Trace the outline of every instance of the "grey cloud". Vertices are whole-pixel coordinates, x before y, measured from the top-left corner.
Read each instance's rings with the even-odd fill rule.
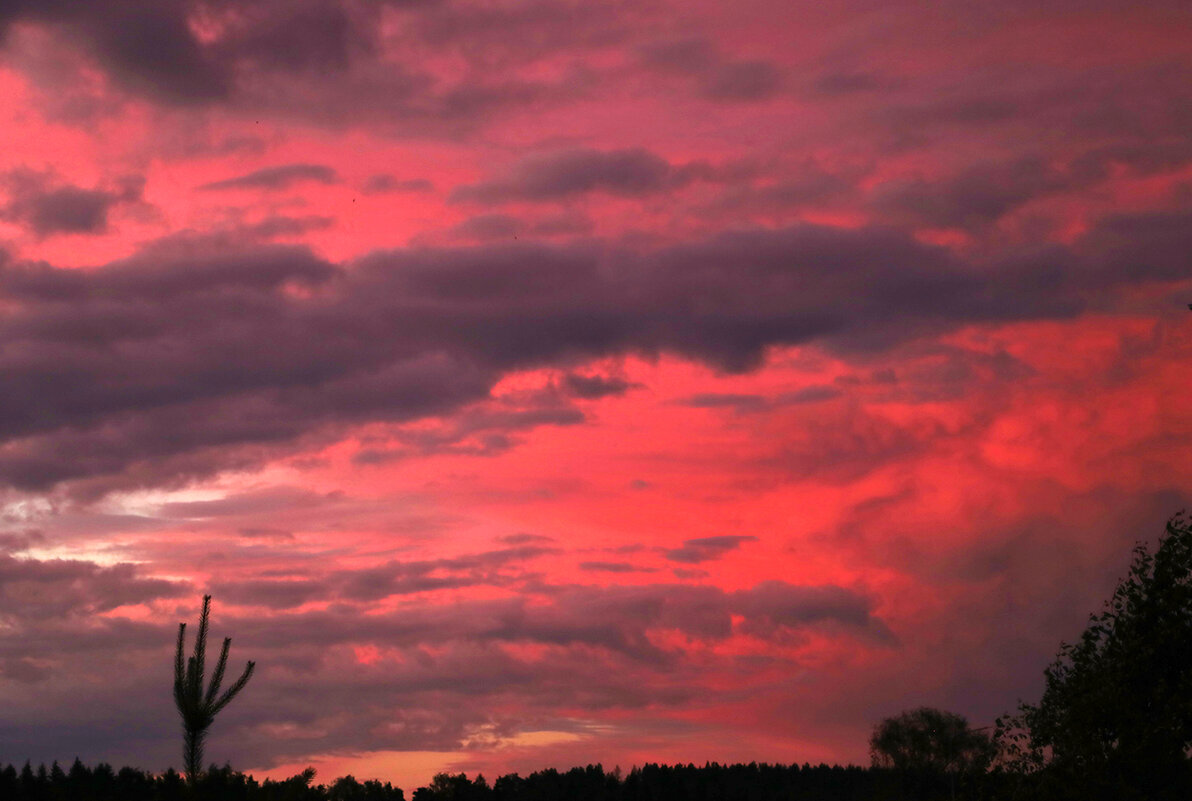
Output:
[[[554,553],[555,549],[538,545],[521,544],[501,549],[458,557],[411,562],[391,561],[383,565],[372,568],[334,573],[327,579],[336,594],[345,600],[362,601],[374,601],[393,596],[486,584],[495,585],[507,584],[513,576],[501,570],[514,562],[524,562],[545,554]]]
[[[587,375],[575,373],[568,373],[562,379],[563,387],[569,395],[586,400],[598,399],[603,397],[624,395],[628,390],[636,386],[621,378],[597,375]]]
[[[839,587],[801,587],[780,582],[769,582],[751,590],[728,594],[716,588],[658,584],[635,587],[543,587],[548,604],[529,603],[523,598],[483,601],[461,601],[448,607],[424,602],[415,616],[409,607],[400,614],[377,617],[318,612],[278,615],[268,621],[230,620],[227,625],[243,632],[246,639],[267,648],[306,644],[326,647],[339,643],[369,643],[401,647],[466,640],[472,642],[529,642],[599,646],[635,659],[665,658],[665,654],[649,642],[646,631],[671,628],[700,638],[723,639],[732,633],[732,614],[743,615],[759,636],[774,630],[833,622],[867,636],[873,623],[866,598]],[[452,560],[387,565],[380,568],[346,572],[328,581],[344,582],[345,596],[369,601],[401,593],[410,577],[433,579],[433,570],[486,570],[528,557],[519,549],[513,554],[500,551]],[[449,589],[458,585],[447,583],[425,589]]]
[[[203,185],[199,188],[205,190],[218,190],[252,188],[270,190],[284,190],[297,183],[310,181],[325,184],[338,183],[339,177],[334,169],[325,165],[295,163],[260,169],[244,175]]]
[[[687,38],[648,42],[638,48],[639,56],[644,64],[651,67],[683,73],[701,73],[716,63],[719,56],[714,45],[708,39],[696,37]]]
[[[47,680],[51,674],[50,669],[34,660],[22,657],[7,657],[0,660],[0,677],[15,682],[27,684],[34,684]]]
[[[684,76],[694,81],[701,95],[714,101],[741,102],[759,101],[772,97],[783,87],[783,73],[772,63],[765,60],[725,58],[712,41],[702,37],[687,37],[649,42],[637,47],[638,57],[643,65],[654,70]]]
[[[734,593],[732,603],[744,616],[743,630],[747,633],[763,636],[772,636],[777,628],[792,628],[818,622],[831,621],[854,627],[860,630],[868,629],[880,639],[893,643],[893,635],[883,626],[876,626],[870,611],[870,603],[863,597],[837,586],[796,586],[778,581],[766,581],[752,588]]]
[[[393,192],[428,192],[434,189],[433,183],[426,179],[400,179],[388,174],[377,174],[369,177],[363,188],[364,192],[370,194]]]
[[[0,285],[14,309],[0,323],[0,334],[9,346],[0,356],[0,479],[12,485],[41,489],[66,480],[163,481],[245,464],[321,431],[365,421],[401,422],[456,412],[483,401],[505,371],[625,354],[677,353],[732,372],[755,368],[769,345],[811,342],[854,353],[884,351],[897,344],[975,322],[1070,317],[1113,286],[1186,278],[1192,233],[1185,214],[1142,214],[1108,218],[1072,245],[1006,253],[993,263],[968,264],[949,252],[885,228],[840,229],[803,225],[775,231],[741,231],[643,253],[593,242],[560,247],[518,243],[474,249],[415,248],[376,253],[347,266],[330,265],[299,246],[236,246],[233,240],[174,238],[128,259],[86,272],[28,263],[0,263]],[[495,437],[485,448],[507,447],[509,431],[528,425],[580,422],[578,409],[490,409],[411,447],[442,447],[482,431]],[[818,389],[813,395],[775,399],[792,403],[829,397]]]
[[[287,0],[283,2],[238,3],[238,19],[212,48],[223,60],[238,61],[243,69],[280,69],[292,72],[312,70],[339,71],[346,69],[354,56],[367,54],[372,48],[372,37],[369,32],[369,16],[361,13],[364,9],[349,3],[314,2],[310,0]]]
[[[740,412],[758,410],[766,407],[768,403],[763,396],[751,394],[729,393],[701,393],[678,401],[682,405],[698,408],[732,408]]]
[[[328,589],[324,582],[303,579],[293,580],[256,579],[245,581],[226,581],[214,583],[211,588],[213,594],[221,600],[235,605],[267,607],[273,609],[292,609],[314,599],[326,597]]]
[[[410,429],[395,429],[390,437],[399,447],[373,446],[365,447],[353,457],[355,462],[361,464],[379,463],[416,454],[424,455],[444,453],[479,455],[496,455],[511,448],[515,443],[512,435],[516,432],[547,425],[563,426],[580,424],[586,419],[581,411],[570,406],[549,403],[545,405],[530,405],[523,408],[512,408],[489,404],[481,404],[462,411],[452,420],[434,428],[419,427]]]
[[[543,535],[524,533],[515,533],[517,534],[505,535],[498,538],[500,541],[510,545],[521,545],[534,542],[540,543],[551,542],[555,542],[554,538]]]
[[[631,36],[636,5],[597,9],[581,3],[535,2],[503,6],[469,3],[290,0],[173,0],[156,4],[122,0],[101,4],[54,0],[16,0],[0,7],[0,37],[16,24],[37,26],[49,32],[56,42],[86,55],[86,67],[101,70],[115,92],[86,98],[89,113],[110,108],[128,93],[167,105],[199,106],[219,104],[244,118],[294,119],[335,128],[369,125],[382,132],[406,136],[463,136],[507,110],[545,103],[571,104],[588,89],[593,71],[577,68],[555,81],[518,78],[519,67],[563,50],[572,56],[591,48],[609,47]],[[466,68],[459,77],[444,82],[425,67],[428,54],[457,59]]]
[[[513,239],[519,234],[524,232],[525,227],[521,220],[511,215],[495,213],[475,216],[467,219],[451,228],[450,233],[454,238],[481,241],[500,239]]]
[[[327,229],[333,226],[335,222],[334,218],[318,215],[308,215],[299,217],[280,215],[272,215],[258,222],[242,226],[239,230],[246,236],[263,239],[273,239],[279,237],[291,237],[298,236],[311,231]]]
[[[794,405],[810,403],[817,403],[838,398],[843,394],[840,390],[834,387],[819,385],[811,385],[789,393],[784,393],[776,399],[776,403],[783,405]]]
[[[701,393],[680,399],[675,403],[696,408],[728,408],[739,414],[753,413],[785,406],[817,403],[838,398],[843,394],[838,388],[828,386],[815,385],[770,397],[754,394],[728,393]]]
[[[772,63],[761,61],[735,61],[720,65],[709,75],[703,88],[704,93],[712,99],[739,102],[759,101],[772,97],[782,88],[782,74]]]
[[[185,2],[143,3],[132,0],[117,0],[105,4],[77,3],[70,0],[40,0],[33,2],[17,1],[0,7],[0,35],[14,22],[30,22],[48,25],[81,44],[109,74],[125,87],[163,101],[178,103],[208,102],[227,96],[231,86],[231,76],[225,67],[199,43],[189,25],[190,4]]]
[[[38,620],[104,612],[123,605],[177,597],[190,590],[187,584],[179,582],[139,577],[135,566],[129,564],[101,567],[91,562],[76,560],[37,560],[0,554],[0,614],[10,619]]]
[[[943,227],[965,227],[989,224],[1026,203],[1050,193],[1070,187],[1070,183],[1040,158],[1023,158],[1009,163],[969,166],[956,175],[943,180],[917,180],[880,184],[873,190],[874,202],[884,213]]]
[[[4,180],[8,193],[8,203],[0,209],[0,216],[27,225],[39,238],[60,234],[97,234],[107,231],[109,212],[119,205],[135,203],[140,200],[144,180],[137,176],[130,176],[123,179],[120,186],[114,189],[87,189],[58,182],[52,175],[25,170],[16,170],[7,174]]]
[[[626,573],[637,572],[656,572],[655,568],[641,566],[626,562],[615,562],[594,560],[580,562],[579,566],[581,570],[592,572]]]
[[[21,531],[0,533],[0,554],[11,554],[25,551],[45,541],[45,537],[42,531],[34,529],[28,529]]]
[[[641,148],[606,151],[584,148],[579,148],[528,157],[517,163],[504,178],[458,188],[450,194],[453,201],[474,201],[488,203],[516,200],[546,201],[593,191],[601,191],[616,195],[632,197],[663,190],[669,186],[673,170],[668,162],[655,154]]]
[[[100,5],[59,0],[8,3],[0,14],[0,30],[18,20],[47,26],[76,42],[123,88],[171,104],[200,104],[229,100],[236,92],[239,80],[245,72],[278,71],[300,74],[314,70],[343,71],[354,58],[372,53],[377,8],[376,4],[335,4],[301,0],[281,2],[235,0],[220,4],[226,14],[215,38],[199,38],[191,22],[203,12],[213,12],[208,5],[190,0],[156,3],[117,0]]]
[[[757,541],[757,537],[737,535],[724,535],[685,540],[682,547],[664,551],[664,556],[671,561],[692,564],[715,560],[727,553],[738,548],[741,544],[746,542]]]
[[[536,220],[531,227],[531,232],[544,237],[561,236],[581,236],[591,234],[595,229],[595,224],[593,220],[583,213],[571,212],[545,216]]]

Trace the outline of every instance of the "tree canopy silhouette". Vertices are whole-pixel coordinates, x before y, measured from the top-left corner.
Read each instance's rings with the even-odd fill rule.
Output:
[[[913,772],[945,774],[952,773],[980,773],[987,769],[994,755],[994,747],[990,738],[970,728],[966,718],[957,714],[928,707],[921,707],[881,721],[875,728],[870,740],[871,759],[875,767],[884,767]]]
[[[184,660],[185,623],[180,623],[175,661],[174,698],[183,722],[184,734],[184,770],[192,786],[202,771],[204,739],[215,717],[245,686],[253,674],[256,663],[249,661],[242,675],[220,696],[219,691],[225,674],[231,638],[225,638],[209,687],[204,688],[206,648],[211,595],[204,595],[199,625],[192,656]]]
[[[1182,513],[1169,520],[1154,555],[1143,544],[1136,545],[1130,569],[1100,613],[1093,615],[1078,643],[1062,644],[1057,658],[1045,671],[1046,687],[1038,704],[1020,704],[1018,715],[998,720],[998,736],[1012,759],[1012,765],[1026,771],[1045,774],[1056,788],[1068,788],[1074,797],[1155,798],[1192,798],[1192,771],[1188,754],[1192,741],[1192,523]]]

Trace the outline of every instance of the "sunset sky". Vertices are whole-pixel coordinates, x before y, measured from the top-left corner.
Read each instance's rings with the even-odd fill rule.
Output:
[[[28,0],[0,5],[0,764],[80,759],[159,770],[181,766],[181,729],[170,693],[177,623],[195,621],[202,593],[214,595],[212,638],[233,637],[230,671],[254,659],[258,675],[212,727],[207,760],[276,778],[314,764],[322,781],[347,773],[417,788],[439,770],[495,775],[593,763],[741,761],[868,763],[867,736],[879,719],[924,704],[959,712],[979,727],[1041,693],[1045,666],[1111,592],[1138,540],[1154,543],[1168,517],[1190,503],[1192,417],[1192,10],[1186,0],[947,3],[775,0],[340,0]]]

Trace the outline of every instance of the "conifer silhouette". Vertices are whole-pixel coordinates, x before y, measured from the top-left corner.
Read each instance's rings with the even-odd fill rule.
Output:
[[[180,623],[175,662],[174,698],[183,721],[184,733],[184,768],[188,781],[193,784],[202,772],[204,738],[216,715],[244,688],[254,671],[255,662],[249,661],[242,675],[220,696],[219,691],[226,668],[231,638],[224,638],[221,653],[209,686],[204,690],[206,643],[211,595],[204,595],[193,655],[184,660],[183,652],[186,623]]]

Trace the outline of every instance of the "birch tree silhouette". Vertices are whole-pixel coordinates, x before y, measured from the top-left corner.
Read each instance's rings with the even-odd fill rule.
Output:
[[[249,660],[242,675],[220,696],[219,691],[225,674],[231,638],[224,639],[220,655],[208,687],[204,688],[205,676],[206,643],[211,596],[204,595],[193,655],[185,659],[183,654],[186,624],[180,622],[175,661],[174,698],[183,722],[184,734],[184,768],[188,781],[193,785],[202,771],[204,739],[215,717],[245,686],[253,674],[255,663]]]

